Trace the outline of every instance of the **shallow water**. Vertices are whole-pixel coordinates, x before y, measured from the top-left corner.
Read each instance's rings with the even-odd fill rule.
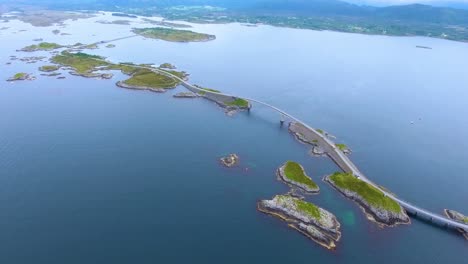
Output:
[[[26,64],[14,60],[12,65],[4,65],[10,55],[33,56],[49,53],[22,53],[14,51],[32,43],[34,38],[66,44],[104,40],[131,34],[130,28],[148,26],[136,23],[130,26],[97,24],[104,16],[86,20],[69,21],[65,27],[35,28],[14,20],[4,24],[11,29],[0,31],[2,42],[0,81],[22,70],[38,76],[38,80],[0,84],[0,208],[4,215],[0,219],[0,262],[5,263],[184,263],[221,262],[303,263],[310,260],[325,263],[393,263],[397,262],[434,263],[463,262],[468,256],[464,239],[456,234],[415,219],[410,226],[382,229],[366,220],[360,209],[321,181],[322,176],[338,170],[329,159],[309,157],[305,146],[295,141],[279,123],[279,115],[257,105],[251,112],[228,117],[213,103],[199,99],[173,99],[172,93],[184,90],[180,87],[165,94],[120,89],[113,84],[124,75],[116,74],[112,80],[96,80],[66,75],[66,80],[40,76],[36,68],[42,64]],[[403,198],[436,212],[449,208],[467,212],[468,154],[467,92],[468,44],[420,37],[388,37],[278,28],[266,26],[248,27],[237,24],[222,25],[194,25],[194,30],[217,35],[217,41],[186,44],[131,38],[114,43],[116,48],[89,51],[117,62],[156,63],[170,62],[191,74],[190,82],[272,103],[314,126],[327,130],[353,149],[352,159],[367,176]],[[287,192],[286,186],[276,180],[275,169],[288,159],[300,162],[321,188],[321,194],[307,198],[335,214],[342,224],[342,238],[336,251],[331,252],[318,246],[276,219],[256,212],[256,201]],[[218,165],[217,158],[232,152],[238,153],[242,160],[239,168],[228,170]],[[50,33],[56,28],[73,35],[59,36]],[[433,50],[417,49],[416,45],[431,46]]]

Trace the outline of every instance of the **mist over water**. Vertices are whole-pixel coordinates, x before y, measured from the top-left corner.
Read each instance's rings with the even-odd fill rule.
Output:
[[[127,90],[116,87],[115,82],[126,77],[116,71],[113,80],[97,80],[71,76],[64,72],[65,80],[41,76],[37,70],[41,64],[27,64],[16,61],[4,66],[11,56],[38,56],[45,53],[19,53],[14,50],[33,44],[34,37],[61,44],[87,43],[129,35],[132,27],[149,26],[135,23],[129,26],[97,24],[96,20],[113,20],[108,15],[90,19],[67,22],[65,27],[36,28],[13,20],[3,25],[11,27],[0,32],[0,37],[5,40],[0,51],[0,207],[0,263],[7,263],[238,263],[302,263],[312,261],[322,263],[461,263],[467,258],[466,243],[461,236],[413,218],[411,225],[382,229],[367,220],[359,207],[321,181],[322,177],[339,169],[328,159],[311,157],[306,146],[297,142],[279,122],[279,116],[264,107],[255,105],[251,112],[228,117],[213,103],[200,99],[174,99],[171,95],[185,89],[181,87],[164,94]],[[190,74],[190,82],[233,94],[255,98],[272,104],[307,122],[312,126],[326,130],[353,149],[351,158],[368,177],[405,199],[435,212],[448,208],[468,213],[467,202],[468,134],[467,44],[420,37],[388,37],[278,28],[266,26],[248,27],[239,24],[211,25],[194,25],[193,31],[215,34],[218,38],[213,42],[184,44],[134,38],[115,42],[116,48],[85,51],[107,57],[113,62],[160,63],[169,62]],[[287,187],[276,180],[275,169],[286,160],[297,160],[320,186],[321,194],[306,198],[335,214],[342,225],[342,237],[335,251],[327,251],[277,220],[256,211],[256,201],[289,191]],[[218,165],[218,158],[229,153],[238,153],[241,159],[240,167],[230,170]],[[38,80],[9,83],[2,81],[18,72],[34,73]],[[71,35],[58,37],[50,32],[56,28]],[[433,50],[417,49],[416,45],[431,46]]]

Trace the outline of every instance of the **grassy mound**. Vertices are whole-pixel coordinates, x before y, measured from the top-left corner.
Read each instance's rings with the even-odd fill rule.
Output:
[[[313,182],[311,178],[306,175],[305,174],[300,164],[292,161],[288,161],[285,166],[284,169],[285,176],[289,179],[295,182],[297,182],[306,185],[311,188],[314,189],[318,188],[317,183]]]
[[[397,213],[401,212],[402,209],[398,203],[392,199],[384,195],[384,193],[376,188],[361,180],[348,173],[339,173],[337,172],[330,176],[329,178],[334,184],[340,188],[348,190],[356,193],[364,199],[368,203],[373,206],[383,209],[391,211]]]

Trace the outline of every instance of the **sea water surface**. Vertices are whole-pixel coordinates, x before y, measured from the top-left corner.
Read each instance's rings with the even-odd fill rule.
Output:
[[[251,112],[228,117],[213,103],[200,99],[173,99],[172,94],[185,90],[182,86],[165,94],[121,89],[113,84],[126,76],[116,72],[113,80],[100,80],[71,76],[64,71],[65,81],[39,75],[37,67],[47,62],[32,64],[15,61],[6,66],[11,54],[20,57],[50,54],[46,52],[24,53],[15,50],[34,43],[32,39],[38,38],[62,44],[87,43],[129,35],[131,28],[148,26],[134,19],[132,25],[105,25],[94,22],[98,20],[117,20],[107,15],[67,22],[65,26],[39,28],[14,20],[0,24],[10,29],[1,30],[0,68],[0,263],[309,263],[463,263],[468,257],[467,242],[458,234],[413,218],[411,225],[383,229],[368,221],[360,209],[321,181],[322,176],[339,170],[329,159],[311,157],[306,146],[297,142],[279,122],[280,116],[261,106],[255,105]],[[238,24],[204,25],[192,24],[195,31],[216,34],[217,40],[204,43],[173,43],[136,37],[115,42],[116,47],[86,51],[116,62],[155,63],[170,62],[191,74],[191,82],[237,95],[255,98],[275,105],[313,126],[326,130],[353,149],[352,160],[371,179],[407,200],[440,214],[445,207],[468,213],[468,138],[468,102],[468,44],[429,38],[373,36],[281,28],[267,26],[249,27]],[[275,169],[288,159],[300,162],[321,188],[321,193],[306,199],[334,213],[342,224],[342,237],[335,251],[328,251],[288,227],[281,220],[256,212],[256,201],[289,191],[287,187],[276,180]],[[241,158],[240,167],[227,170],[218,164],[218,157],[237,152]],[[36,74],[38,80],[8,83],[3,81],[19,71]],[[72,35],[52,35],[53,28]],[[418,49],[415,45],[431,46],[432,50]]]

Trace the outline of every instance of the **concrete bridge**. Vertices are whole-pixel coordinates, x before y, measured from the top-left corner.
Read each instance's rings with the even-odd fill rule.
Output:
[[[308,133],[318,140],[318,144],[322,147],[329,157],[345,172],[350,173],[359,179],[367,183],[381,191],[385,195],[398,202],[407,212],[424,219],[428,220],[433,223],[437,223],[447,227],[461,229],[468,232],[468,224],[452,220],[439,214],[433,213],[403,200],[391,193],[390,193],[368,179],[340,149],[326,136],[299,119],[280,109],[272,105],[255,99],[211,91],[200,88],[189,83],[185,80],[165,70],[149,67],[134,65],[131,66],[144,68],[169,77],[179,82],[189,90],[195,93],[203,92],[207,98],[215,101],[222,100],[242,99],[265,106],[279,113],[283,118],[286,117],[298,124],[302,125],[304,134]],[[96,44],[102,44],[134,37],[138,35],[132,35],[126,37],[118,38],[111,40],[97,42]],[[282,123],[285,120],[281,119]]]
[[[218,96],[222,96],[230,99],[233,98],[240,98],[255,103],[263,105],[279,113],[281,116],[286,117],[295,122],[302,125],[305,129],[304,132],[312,133],[320,145],[331,159],[345,172],[353,174],[354,176],[376,188],[392,199],[396,201],[408,212],[412,214],[435,223],[452,228],[457,228],[462,229],[468,232],[468,225],[464,223],[452,220],[439,214],[433,213],[403,200],[393,194],[390,193],[368,179],[342,151],[326,136],[299,119],[276,107],[267,103],[254,99],[245,97],[241,97],[228,94],[214,92],[201,89],[174,75],[161,69],[147,68],[161,74],[177,80],[185,87],[191,91],[196,93],[201,92]]]

